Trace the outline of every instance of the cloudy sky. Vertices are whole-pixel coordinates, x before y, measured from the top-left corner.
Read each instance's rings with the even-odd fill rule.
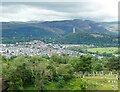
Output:
[[[17,1],[9,0],[2,0],[2,17],[0,17],[0,21],[36,21],[34,20],[43,21],[47,21],[60,20],[77,19],[89,19],[95,21],[117,21],[118,19],[118,1],[120,0],[83,0],[85,1],[79,0],[79,1],[77,0],[69,1],[64,2],[63,0],[59,0],[59,2],[57,2],[54,0],[54,2],[43,2],[36,0],[26,0],[26,2],[24,2],[21,0],[15,0]]]

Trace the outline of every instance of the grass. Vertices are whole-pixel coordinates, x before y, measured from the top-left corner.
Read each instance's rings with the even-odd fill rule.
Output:
[[[52,81],[53,82],[48,82],[46,85],[45,83],[44,90],[82,90],[82,88],[85,84],[86,90],[118,90],[118,82],[116,79],[115,83],[112,83],[112,80],[115,80],[116,76],[115,78],[115,75],[110,76],[108,75],[101,75],[103,76],[98,75],[93,77],[89,76],[85,76],[87,77],[81,79],[81,78],[78,77],[77,79],[76,77],[71,79],[71,80],[65,82],[63,88],[60,88],[56,85],[58,85],[58,82]],[[28,86],[24,89],[28,90],[32,90],[35,88],[31,85],[29,86]],[[110,83],[107,81],[110,80]],[[105,79],[106,76],[106,81]]]
[[[66,82],[63,88],[58,88],[57,86],[57,82],[52,82],[48,83],[45,87],[47,88],[45,89],[56,90],[81,90],[81,87],[85,82],[87,86],[87,90],[118,90],[118,82],[116,79],[115,83],[112,83],[113,79],[114,81],[116,77],[114,76],[116,75],[108,76],[110,75],[104,75],[102,76],[97,76],[91,77],[91,76],[83,78],[84,79],[78,78],[74,78],[69,81]],[[104,76],[105,77],[106,76],[106,82],[105,80]],[[110,80],[110,83],[108,83],[108,80]]]
[[[97,76],[91,77],[91,76],[83,78],[84,79],[78,78],[74,78],[66,82],[63,88],[59,88],[55,85],[57,85],[57,82],[53,82],[49,83],[45,86],[46,89],[55,90],[81,90],[81,85],[82,87],[83,83],[87,83],[84,85],[87,85],[87,90],[118,90],[118,81],[115,81],[115,83],[112,83],[112,80],[115,80],[115,76],[113,74],[113,76],[104,75],[102,76]],[[106,82],[105,80],[104,76],[105,77],[106,76]],[[108,80],[110,80],[110,83],[108,83]]]
[[[89,52],[95,52],[93,53],[99,52],[101,54],[105,53],[108,54],[114,54],[112,55],[117,56],[119,55],[115,52],[118,52],[118,47],[89,47],[77,46],[79,47],[75,46],[77,47],[74,46],[72,47],[68,47],[67,49],[78,51],[82,51],[86,52],[86,50]]]
[[[108,54],[112,54],[116,56],[118,56],[118,54],[113,54],[118,51],[118,48],[116,47],[101,47],[99,48],[90,48],[86,49],[87,51],[92,52],[97,52],[97,51],[101,54],[105,52]]]
[[[58,85],[57,82],[51,82],[46,85],[45,86],[44,88],[48,90],[81,90],[81,85],[83,84],[83,80],[82,82],[81,78],[74,78],[64,83],[64,87],[63,88],[59,88],[57,85]]]
[[[114,75],[112,76],[108,76],[107,74],[106,79],[105,81],[105,75],[101,76],[87,77],[82,80],[89,81],[87,82],[97,85],[95,86],[90,90],[118,90],[118,81],[115,81],[115,83],[112,83],[112,80],[115,80],[115,76]],[[108,82],[110,79],[110,83]]]
[[[97,51],[101,53],[105,53],[103,52],[110,53],[115,53],[113,52],[118,51],[118,48],[116,47],[106,47],[102,48],[92,48],[86,49],[91,52],[96,52]]]

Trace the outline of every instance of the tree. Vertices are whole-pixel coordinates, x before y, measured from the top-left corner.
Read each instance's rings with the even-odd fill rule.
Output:
[[[101,63],[96,63],[94,66],[94,70],[97,71],[102,71],[104,69],[104,65]]]
[[[82,56],[84,55],[80,56],[78,60],[75,65],[75,69],[78,71],[82,71],[83,73],[87,72],[91,72],[93,68],[92,63],[92,57],[88,56]]]
[[[16,70],[10,75],[12,76],[9,76],[9,78],[10,82],[9,82],[11,90],[12,89],[18,89],[16,90],[20,89],[23,89],[24,86],[28,84],[32,84],[33,80],[32,79],[32,74],[30,69],[28,69],[26,64],[24,62],[22,65],[18,66]]]
[[[110,70],[119,70],[120,64],[119,65],[120,61],[120,57],[114,57],[109,59],[107,64],[106,65],[109,69]]]
[[[72,78],[73,72],[73,67],[69,64],[60,64],[58,68],[57,66],[57,72],[58,76],[63,76],[64,80],[68,80],[68,79]]]

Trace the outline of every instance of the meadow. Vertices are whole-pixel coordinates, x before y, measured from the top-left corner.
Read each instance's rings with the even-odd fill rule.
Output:
[[[114,53],[118,51],[118,48],[116,47],[99,47],[97,48],[88,48],[86,49],[90,52],[97,52],[97,51],[102,54],[103,53],[105,52],[111,54],[109,53]]]
[[[96,47],[92,46],[94,47],[86,46],[74,46],[72,47],[67,47],[66,49],[72,50],[84,53],[93,53],[105,56],[107,55],[111,55],[110,54],[115,56],[119,56],[118,52],[119,54],[118,50],[118,47]]]

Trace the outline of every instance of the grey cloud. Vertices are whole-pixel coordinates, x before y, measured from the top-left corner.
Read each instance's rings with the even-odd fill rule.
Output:
[[[86,19],[98,20],[99,21],[104,20],[110,18],[114,18],[111,16],[106,14],[102,14],[102,12],[100,10],[103,8],[101,4],[93,2],[87,2],[83,1],[85,2],[3,2],[2,5],[3,9],[3,13],[5,16],[5,17],[13,19],[15,17],[17,20],[17,16],[24,19],[26,19],[25,16],[20,17],[21,16],[16,14],[18,13],[19,15],[19,11],[23,10],[26,11],[26,9],[31,8],[36,8],[38,11],[38,13],[34,13],[34,10],[33,13],[29,13],[34,15],[28,16],[30,20],[34,19],[33,16],[39,20],[46,19],[51,18],[51,20],[54,19],[60,19],[58,18],[63,19],[61,18],[66,19],[64,18],[69,19],[73,19],[77,18]],[[44,11],[44,9],[50,11],[46,13],[43,11],[44,12],[39,12],[43,9]],[[52,11],[52,15],[51,13]],[[10,16],[12,17],[9,17]]]
[[[29,6],[34,7],[47,9],[61,12],[80,12],[87,11],[85,12],[95,11],[96,9],[100,9],[101,5],[95,5],[95,3],[92,3],[88,2],[90,3],[86,2],[21,2],[17,3],[19,2],[15,2],[9,3],[11,2],[9,2],[3,3],[3,6],[8,6],[6,7],[12,6],[16,6],[17,9],[17,5],[19,7],[24,5],[25,6]]]

